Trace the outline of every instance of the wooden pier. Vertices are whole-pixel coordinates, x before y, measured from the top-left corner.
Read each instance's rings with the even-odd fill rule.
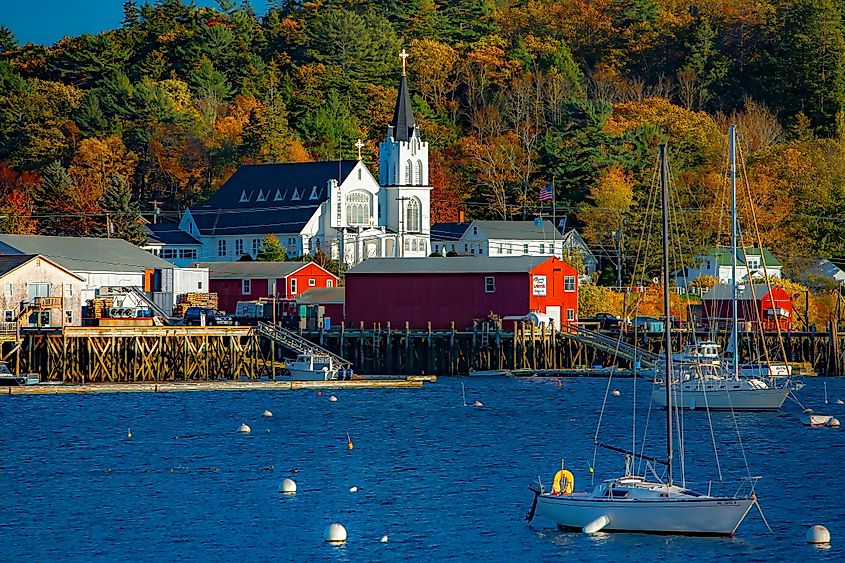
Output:
[[[245,379],[255,381],[271,374],[280,361],[295,354],[253,327],[69,327],[51,332],[21,333],[19,337],[0,341],[3,356],[14,373],[38,372],[42,382],[59,382],[67,384],[190,382]],[[511,322],[508,331],[500,323],[486,322],[469,331],[397,328],[389,324],[350,328],[341,324],[337,329],[305,332],[301,335],[350,361],[357,374],[421,375],[465,375],[473,371],[539,372],[565,374],[573,371],[600,374],[603,369],[614,365],[623,370],[632,368],[637,361],[645,369],[662,350],[662,338],[657,334],[624,335],[620,341],[617,334],[590,335],[588,331],[542,330],[529,323]],[[830,326],[823,332],[783,333],[783,341],[788,361],[804,365],[804,370],[826,375],[841,375],[845,370],[845,332]],[[780,358],[777,334],[764,334],[772,358]],[[680,331],[675,335],[678,349],[690,339],[691,333]],[[740,347],[745,358],[754,351]],[[724,346],[727,338],[721,333],[717,338]],[[698,339],[709,339],[707,334],[699,334]]]

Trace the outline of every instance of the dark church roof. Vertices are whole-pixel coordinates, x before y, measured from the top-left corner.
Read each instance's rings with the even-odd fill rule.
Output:
[[[396,103],[392,123],[394,138],[399,141],[409,141],[415,127],[414,118],[407,82],[406,76],[402,76]]]
[[[320,205],[328,199],[328,180],[335,179],[342,182],[359,162],[354,160],[252,165],[242,165],[204,206],[191,209],[191,213],[201,233],[208,236],[279,233],[299,233]]]
[[[157,223],[155,224],[148,224],[144,225],[145,230],[148,243],[155,243],[179,245],[199,245],[202,243],[190,234],[180,229],[176,223]]]

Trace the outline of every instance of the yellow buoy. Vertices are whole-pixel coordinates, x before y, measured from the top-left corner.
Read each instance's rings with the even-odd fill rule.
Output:
[[[349,433],[347,433],[347,446],[348,450],[352,450],[354,446]]]
[[[133,434],[132,436],[131,428],[129,428],[127,433],[127,437],[130,438],[132,438]]]

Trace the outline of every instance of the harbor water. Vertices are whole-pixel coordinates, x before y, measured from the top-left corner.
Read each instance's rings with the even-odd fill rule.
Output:
[[[845,428],[807,428],[798,420],[802,408],[790,401],[777,413],[712,413],[712,435],[706,411],[686,412],[679,420],[684,435],[683,470],[677,453],[675,475],[691,488],[705,491],[720,474],[712,453],[716,442],[723,479],[762,474],[756,491],[775,538],[754,509],[733,538],[696,538],[634,534],[583,534],[560,531],[540,516],[530,526],[524,519],[533,498],[527,486],[538,477],[548,486],[563,457],[576,479],[575,490],[590,488],[592,465],[596,480],[616,476],[625,468],[619,453],[593,450],[596,423],[607,389],[607,379],[442,378],[422,389],[322,390],[227,392],[18,395],[0,397],[0,476],[2,559],[9,561],[125,561],[129,560],[240,561],[618,561],[697,560],[748,561],[845,560],[845,495],[839,482],[845,465]],[[647,407],[651,383],[621,378],[610,383],[620,394],[608,393],[600,440],[630,450],[634,420],[639,437],[647,427],[646,453],[663,458],[664,413]],[[798,395],[800,402],[845,421],[845,406],[834,403],[845,396],[845,379],[812,378]],[[806,530],[815,523],[829,527],[833,542],[826,550],[805,544]],[[322,543],[323,530],[332,522],[343,523],[349,539],[342,547]],[[285,477],[297,481],[296,495],[278,493]],[[468,405],[481,400],[483,407],[464,406],[460,383],[464,383]],[[747,469],[734,427],[740,428]],[[242,422],[252,427],[248,435],[236,432]],[[830,403],[824,404],[822,382],[826,381]],[[720,491],[732,493],[733,483]]]

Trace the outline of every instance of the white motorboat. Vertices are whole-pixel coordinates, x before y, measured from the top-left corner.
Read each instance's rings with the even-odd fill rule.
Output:
[[[742,487],[731,496],[718,496],[692,491],[683,486],[676,485],[673,480],[673,388],[672,382],[673,364],[671,323],[665,323],[665,352],[663,362],[664,376],[669,385],[664,385],[666,412],[666,460],[660,460],[617,448],[596,444],[626,454],[625,473],[620,477],[603,481],[590,492],[574,493],[572,474],[563,468],[556,473],[551,490],[547,491],[540,485],[532,489],[535,493],[534,503],[528,516],[530,522],[536,513],[552,519],[560,528],[581,530],[585,533],[606,532],[642,532],[649,533],[729,536],[734,533],[756,501],[754,490],[757,478],[749,479],[749,487]],[[663,273],[669,275],[669,254],[668,187],[665,145],[660,145],[660,180],[662,192]],[[635,473],[633,461],[637,458],[645,461],[653,479]],[[663,285],[664,310],[670,311],[668,283]],[[654,462],[666,465],[665,481],[654,469]]]
[[[352,370],[346,367],[339,365],[331,355],[316,353],[301,353],[293,360],[286,361],[286,368],[290,374],[290,379],[297,380],[312,380],[322,381],[351,379],[352,375]]]
[[[40,382],[39,374],[35,373],[30,373],[17,375],[11,372],[6,362],[0,362],[0,386],[4,387],[13,386],[17,386],[34,385]]]

